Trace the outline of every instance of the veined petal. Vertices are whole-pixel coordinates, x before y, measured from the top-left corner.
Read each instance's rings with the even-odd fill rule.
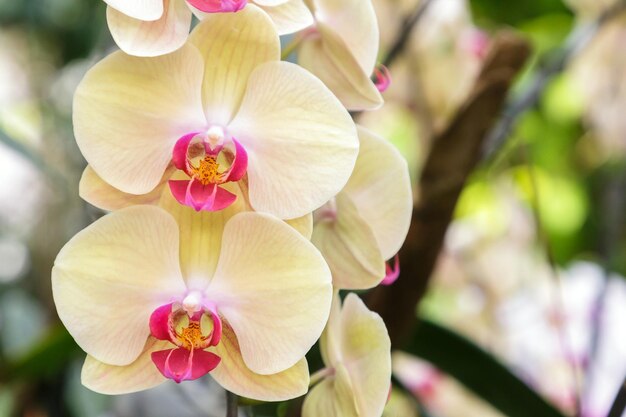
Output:
[[[297,32],[314,24],[313,16],[302,0],[282,0],[278,2],[266,1],[254,1],[260,7],[270,16],[275,25],[279,35],[283,35]],[[269,3],[277,3],[275,4],[267,4]]]
[[[357,111],[364,110],[373,110],[379,108],[384,102],[378,89],[370,77],[371,73],[363,70],[347,46],[339,36],[321,22],[317,22],[317,29],[321,35],[304,41],[300,47],[298,55],[298,63],[318,77],[325,83],[349,110]]]
[[[84,386],[98,393],[110,395],[115,395],[131,393],[152,388],[166,381],[152,361],[151,356],[152,352],[174,347],[171,343],[164,341],[158,341],[153,338],[148,338],[144,349],[138,358],[129,365],[121,366],[110,365],[99,361],[91,356],[87,356],[83,365],[81,375],[81,379]]]
[[[290,1],[291,0],[253,0],[254,3],[260,6],[268,6],[273,7],[281,5],[286,3]]]
[[[160,182],[151,192],[141,195],[127,194],[113,187],[101,179],[90,166],[87,166],[82,175],[79,185],[79,196],[90,204],[103,210],[114,211],[128,206],[146,204],[157,204],[161,198],[164,189],[167,185],[167,181],[173,172],[173,169],[167,169]]]
[[[236,183],[230,183],[222,186],[238,196],[237,200],[230,206],[220,212],[197,212],[190,207],[179,204],[174,198],[169,189],[165,190],[159,205],[171,214],[178,224],[180,235],[180,263],[187,286],[191,289],[202,291],[208,286],[216,268],[222,244],[222,237],[225,223],[235,214],[246,210],[245,200],[241,195],[241,191]]]
[[[163,0],[104,0],[109,6],[132,18],[148,21],[153,21],[159,19],[162,15],[164,11]]]
[[[219,264],[207,293],[207,298],[214,300],[218,310],[230,324],[238,338],[244,362],[252,372],[266,375],[280,372],[295,365],[305,354],[319,337],[329,314],[332,292],[330,272],[320,253],[303,237],[281,221],[271,216],[258,213],[241,213],[231,218],[225,227]]]
[[[112,36],[119,47],[128,54],[138,56],[157,56],[171,52],[181,47],[184,43],[188,36],[192,18],[192,13],[186,5],[184,0],[163,0],[164,12],[158,20],[148,21],[132,18],[110,6],[107,9],[107,22]]]
[[[371,0],[343,0],[339,2],[335,0],[313,0],[315,7],[315,17],[318,23],[322,23],[325,28],[332,28],[333,32],[341,39],[349,52],[356,60],[364,73],[371,75],[376,64],[379,46],[379,29],[375,10]]]
[[[312,235],[313,227],[313,217],[311,212],[307,215],[286,221],[284,221],[292,227],[308,240],[310,240]]]
[[[224,325],[220,344],[215,349],[215,353],[222,358],[221,362],[210,375],[224,388],[240,396],[263,401],[283,401],[303,395],[308,391],[309,373],[306,359],[301,359],[293,366],[282,372],[270,375],[260,375],[253,372],[244,363],[236,336],[230,326]]]
[[[375,236],[384,259],[390,259],[399,251],[407,235],[410,224],[413,206],[412,192],[407,162],[396,148],[387,141],[362,127],[358,127],[360,143],[359,155],[352,175],[346,186],[342,192],[348,195],[356,207],[359,213],[371,229]]]
[[[203,20],[193,31],[190,37],[190,42],[195,45],[202,54],[205,64],[203,88],[203,101],[207,119],[212,124],[226,126],[235,114],[242,100],[250,74],[262,63],[280,60],[280,45],[277,32],[267,14],[254,5],[249,5],[238,13],[210,14],[203,15]]]
[[[323,363],[329,368],[333,368],[341,361],[342,355],[340,350],[341,346],[341,308],[342,302],[339,294],[339,290],[335,288],[332,301],[331,310],[328,321],[319,341],[320,352],[322,357]]]
[[[201,131],[206,125],[201,102],[201,89],[203,73],[203,64],[201,56],[193,46],[187,45],[170,54],[153,58],[142,58],[132,57],[120,52],[113,53],[94,66],[85,76],[76,90],[73,107],[74,130],[77,142],[83,154],[91,166],[102,179],[125,193],[136,194],[145,194],[153,190],[161,180],[164,172],[171,160],[173,146],[181,136],[192,131]]]
[[[319,80],[303,69],[293,64],[282,62],[273,62],[262,65],[251,75],[248,88],[239,112],[229,127],[230,131],[245,146],[248,156],[249,201],[255,210],[270,213],[284,219],[299,217],[316,209],[340,191],[347,181],[352,170],[358,148],[353,121],[341,104]]]
[[[341,313],[341,340],[342,362],[346,368],[351,380],[356,402],[360,417],[377,417],[381,415],[387,400],[391,381],[391,358],[390,353],[391,345],[385,324],[378,314],[370,311],[356,294],[352,293],[345,298]]]
[[[127,208],[103,217],[77,234],[66,244],[57,257],[52,272],[52,290],[59,317],[81,348],[100,361],[114,365],[127,365],[133,362],[142,351],[149,333],[148,323],[151,313],[158,307],[169,302],[172,297],[184,293],[185,287],[180,271],[178,253],[178,230],[173,219],[161,209],[150,206],[137,206]]]
[[[354,392],[350,376],[345,368],[342,364],[338,364],[334,375],[326,378],[317,385],[313,387],[305,399],[303,406],[303,417],[359,417],[367,415],[360,413],[356,403]]]
[[[312,241],[322,253],[328,263],[333,275],[333,284],[336,288],[347,289],[367,289],[378,285],[385,276],[385,261],[370,225],[360,214],[356,206],[346,194],[342,192],[335,197],[336,207],[336,213],[335,218],[321,219],[315,224],[312,237]]]

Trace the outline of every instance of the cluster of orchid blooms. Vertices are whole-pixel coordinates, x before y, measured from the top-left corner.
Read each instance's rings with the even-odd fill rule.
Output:
[[[179,382],[211,375],[223,388],[241,396],[264,401],[282,401],[307,394],[303,416],[381,416],[390,388],[390,343],[384,323],[353,293],[342,302],[338,290],[365,290],[397,277],[397,268],[386,266],[400,248],[408,230],[413,205],[407,163],[390,143],[354,123],[348,110],[373,110],[383,105],[380,91],[389,83],[387,72],[376,68],[379,30],[370,0],[106,0],[108,25],[121,51],[113,52],[89,70],[76,90],[72,116],[77,143],[88,164],[80,183],[80,195],[90,204],[110,212],[74,236],[59,253],[52,272],[53,295],[60,318],[87,356],[81,375],[84,386],[109,395],[149,389],[169,379]],[[318,340],[326,368],[310,376],[305,355]],[[281,61],[280,35],[292,34],[299,65]],[[200,21],[189,34],[193,13]]]

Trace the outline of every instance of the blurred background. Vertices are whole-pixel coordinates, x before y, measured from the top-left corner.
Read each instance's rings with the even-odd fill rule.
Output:
[[[450,354],[443,358],[401,345],[393,354],[394,387],[385,417],[564,416],[598,417],[622,415],[626,394],[620,391],[626,376],[626,24],[625,6],[614,0],[526,0],[512,3],[495,0],[373,0],[379,16],[382,60],[397,44],[404,27],[406,43],[389,66],[393,79],[383,110],[355,116],[359,122],[392,141],[408,159],[419,205],[422,171],[434,142],[466,106],[494,40],[504,30],[529,41],[533,52],[508,94],[507,104],[493,115],[511,128],[491,130],[460,194],[435,269],[427,278],[427,291],[414,308],[421,321],[452,339],[432,340],[432,345]],[[172,383],[142,394],[108,397],[92,393],[79,384],[83,356],[58,321],[50,291],[50,272],[55,256],[69,238],[102,214],[78,198],[78,182],[85,164],[73,138],[71,123],[72,93],[85,72],[94,63],[115,48],[106,27],[104,2],[97,0],[0,0],[0,416],[55,417],[224,416],[223,393],[208,379],[176,386]],[[242,407],[241,415],[290,415],[288,405],[270,409]],[[547,407],[544,415],[526,408],[527,386]],[[484,375],[474,375],[477,363],[484,364]],[[405,268],[399,280],[412,281]],[[444,341],[457,340],[459,348]]]

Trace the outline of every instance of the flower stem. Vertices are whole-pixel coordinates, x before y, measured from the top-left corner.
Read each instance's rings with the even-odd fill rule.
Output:
[[[226,417],[237,417],[238,415],[238,399],[237,395],[234,394],[227,390],[226,391],[226,409],[227,407]]]

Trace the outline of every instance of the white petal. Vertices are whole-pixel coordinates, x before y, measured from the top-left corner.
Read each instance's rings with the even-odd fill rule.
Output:
[[[112,211],[127,207],[134,205],[147,204],[156,204],[160,201],[164,188],[167,187],[167,182],[172,173],[172,170],[167,170],[159,184],[149,193],[142,195],[127,194],[113,187],[101,179],[90,166],[87,166],[82,175],[79,185],[79,195],[83,199],[94,206],[103,210]]]
[[[227,222],[233,215],[247,210],[245,201],[237,184],[230,183],[223,187],[239,196],[233,205],[217,212],[197,212],[190,207],[179,204],[171,194],[168,186],[164,191],[159,205],[172,215],[178,225],[180,233],[180,264],[187,286],[191,289],[202,291],[208,286],[215,272],[220,254],[224,227]]]
[[[308,240],[310,240],[312,235],[313,227],[313,217],[311,212],[310,214],[301,217],[284,221],[296,230],[303,236]]]
[[[156,308],[169,302],[172,297],[184,293],[185,287],[181,275],[178,258],[178,232],[175,221],[163,210],[150,206],[135,206],[104,216],[80,232],[66,244],[57,257],[52,272],[52,290],[59,317],[81,348],[100,361],[114,365],[127,365],[134,361],[142,351],[149,333],[149,317]]]
[[[359,65],[365,73],[371,75],[376,64],[379,45],[379,30],[375,11],[371,0],[313,0],[315,5],[315,18],[327,28],[331,28],[334,33],[343,40],[350,54],[354,56]]]
[[[390,353],[391,343],[383,320],[376,313],[369,311],[359,297],[352,293],[345,298],[341,313],[342,328],[341,333],[341,340],[342,362],[349,373],[360,417],[379,417],[382,413],[387,399],[391,381],[391,358]]]
[[[165,9],[163,14],[158,20],[148,21],[132,18],[109,6],[107,10],[107,21],[112,36],[119,47],[128,54],[138,56],[157,56],[171,52],[181,47],[185,42],[189,33],[192,18],[192,14],[184,0],[163,0]]]
[[[321,220],[316,223],[313,232],[312,241],[321,252],[328,263],[333,275],[333,284],[336,288],[347,289],[367,289],[378,285],[385,275],[385,262],[371,227],[359,213],[356,206],[346,194],[342,192],[335,198],[336,206],[336,217]]]
[[[162,16],[164,9],[163,4],[163,0],[104,0],[109,6],[132,18],[148,21],[153,21],[158,19]]]
[[[360,414],[355,401],[354,391],[350,377],[346,369],[343,365],[339,364],[335,370],[335,374],[331,377],[326,378],[312,389],[305,399],[302,417],[360,417],[366,414]]]
[[[203,88],[203,102],[209,123],[226,126],[239,108],[250,74],[262,63],[280,60],[280,44],[277,32],[267,14],[254,5],[249,4],[242,10],[236,13],[203,14],[203,20],[193,31],[189,40],[196,46],[203,56],[205,64],[205,70]]]
[[[246,365],[243,360],[237,339],[233,331],[229,326],[225,325],[220,343],[214,351],[222,360],[216,369],[211,372],[211,376],[224,388],[240,396],[263,401],[282,401],[294,398],[304,394],[308,391],[309,377],[308,367],[306,359],[302,359],[292,367],[280,373],[269,375],[260,375],[252,372]]]
[[[134,194],[145,194],[153,190],[160,181],[171,159],[174,144],[184,134],[204,129],[206,125],[201,103],[201,88],[203,73],[202,58],[193,46],[185,46],[174,53],[154,58],[142,58],[132,57],[120,52],[113,53],[94,66],[86,75],[76,90],[73,107],[74,131],[78,145],[89,164],[102,179],[124,192]]]
[[[248,153],[249,200],[255,210],[271,213],[283,219],[288,219],[302,216],[319,207],[341,190],[352,171],[358,150],[358,140],[352,119],[342,105],[322,83],[309,73],[295,65],[283,62],[263,64],[252,75],[240,111],[229,127],[230,131],[245,147]]]
[[[330,272],[321,255],[312,244],[290,227],[272,216],[255,213],[240,213],[232,218],[225,227],[219,264],[206,296],[216,302],[219,311],[233,328],[239,341],[244,362],[253,372],[266,375],[280,372],[295,365],[318,339],[329,314],[332,292]]]
[[[329,28],[318,22],[317,29],[322,37],[312,38],[304,41],[300,47],[298,54],[298,63],[321,79],[333,92],[349,110],[357,111],[366,110],[373,110],[381,107],[384,101],[380,93],[370,78],[371,72],[364,71],[345,43]]]
[[[375,236],[384,259],[390,259],[399,251],[407,235],[412,215],[413,201],[408,166],[406,161],[397,149],[387,141],[364,128],[359,127],[360,150],[353,174],[342,192],[348,195],[356,207],[360,215],[370,227]]]
[[[274,5],[265,5],[258,1],[256,3],[270,16],[276,27],[279,35],[291,34],[313,25],[314,20],[312,15],[302,0],[283,0],[282,3]],[[271,3],[269,0],[263,3]]]
[[[110,395],[116,395],[136,392],[152,388],[166,381],[166,380],[151,360],[151,352],[173,348],[172,343],[165,341],[160,341],[150,337],[146,343],[144,350],[141,354],[135,361],[128,365],[122,366],[116,366],[103,363],[90,356],[86,357],[81,374],[81,379],[84,386],[98,393]]]

